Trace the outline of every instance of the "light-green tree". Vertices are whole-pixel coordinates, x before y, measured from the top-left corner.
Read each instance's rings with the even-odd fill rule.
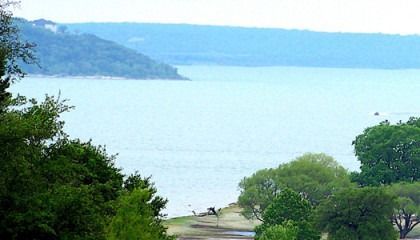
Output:
[[[286,222],[281,225],[274,225],[267,228],[264,231],[257,239],[258,240],[297,240],[298,234],[298,229],[294,222],[290,221]]]
[[[393,215],[393,210],[396,205],[395,197],[387,192],[382,188],[365,187],[365,188],[346,189],[338,192],[323,201],[317,208],[317,222],[321,230],[328,233],[328,238],[332,240],[375,240],[379,239],[384,240],[396,240],[397,234],[389,218]]]
[[[400,237],[402,239],[406,238],[406,237],[416,226],[420,224],[420,182],[416,182],[414,183],[399,183],[393,184],[387,188],[388,190],[397,197],[397,205],[395,209],[392,217],[392,221],[397,227],[399,231]]]
[[[324,154],[317,154],[309,153],[297,158],[289,163],[281,164],[278,168],[272,169],[264,169],[257,172],[250,177],[244,178],[239,185],[241,193],[238,199],[239,205],[244,209],[243,213],[245,217],[250,218],[254,217],[261,220],[261,215],[268,206],[284,188],[289,188],[299,193],[311,202],[311,204],[317,205],[320,201],[339,189],[348,187],[353,185],[350,181],[348,172],[331,157]]]
[[[166,240],[174,239],[176,238],[166,235],[166,228],[162,225],[159,217],[155,215],[155,210],[153,204],[153,194],[146,189],[135,188],[132,192],[125,192],[120,198],[117,205],[117,210],[116,214],[112,219],[107,231],[107,240]]]

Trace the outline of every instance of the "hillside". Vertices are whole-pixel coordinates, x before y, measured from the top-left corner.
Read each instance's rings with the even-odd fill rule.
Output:
[[[211,64],[257,66],[289,66],[367,68],[398,69],[409,68],[420,68],[420,36],[407,36],[376,34],[330,33],[292,30],[231,27],[207,26],[172,24],[109,23],[83,23],[81,24],[66,24],[70,31],[89,33],[95,34],[105,39],[111,40],[144,53],[156,59],[173,64]]]
[[[54,75],[63,76],[101,76],[120,77],[138,79],[182,79],[175,68],[163,63],[159,63],[146,56],[126,47],[120,45],[109,40],[105,40],[91,34],[74,34],[68,32],[65,27],[55,25],[52,21],[40,20],[30,22],[20,19],[17,22],[21,31],[22,38],[27,40],[36,44],[36,56],[38,57],[41,68],[34,65],[27,65],[23,68],[30,74]]]

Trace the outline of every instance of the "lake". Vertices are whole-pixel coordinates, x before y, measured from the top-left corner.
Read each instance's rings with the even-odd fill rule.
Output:
[[[13,86],[13,92],[28,96],[40,98],[46,93],[56,95],[61,91],[61,98],[70,99],[69,104],[76,107],[73,111],[63,114],[65,129],[73,138],[92,139],[95,144],[106,145],[108,153],[118,153],[117,163],[126,174],[137,170],[144,176],[152,175],[160,194],[170,200],[166,212],[170,217],[191,214],[192,209],[199,212],[211,206],[219,208],[237,200],[239,181],[259,169],[278,166],[308,152],[323,152],[332,156],[349,170],[357,170],[359,165],[354,155],[351,143],[366,127],[374,125],[386,119],[395,122],[401,120],[406,121],[409,116],[420,116],[420,70],[372,70],[269,67],[248,68],[243,67],[196,66],[180,66],[179,72],[193,81],[157,81],[85,79],[65,78],[26,78]],[[378,111],[381,116],[373,116]]]

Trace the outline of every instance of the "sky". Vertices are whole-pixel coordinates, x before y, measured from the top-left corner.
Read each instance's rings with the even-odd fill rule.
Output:
[[[16,16],[22,17],[32,20],[42,18],[61,23],[86,22],[141,22],[164,23],[179,23],[257,27],[268,27],[292,29],[303,29],[332,32],[365,32],[403,34],[420,34],[420,0],[21,0],[21,8],[14,11]]]

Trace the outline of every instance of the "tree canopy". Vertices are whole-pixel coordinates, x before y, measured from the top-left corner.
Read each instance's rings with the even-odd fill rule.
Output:
[[[389,184],[402,181],[412,182],[420,180],[420,118],[411,118],[405,123],[401,122],[396,124],[392,124],[387,121],[380,123],[379,125],[367,128],[361,135],[357,136],[353,143],[355,148],[355,153],[361,164],[360,173],[353,173],[353,180],[357,182],[361,185],[372,185]]]
[[[317,209],[317,219],[320,229],[328,233],[329,239],[334,240],[340,240],[344,239],[351,240],[396,240],[397,234],[390,220],[395,206],[396,206],[395,197],[387,192],[382,188],[364,187],[366,188],[351,188],[340,191],[336,193],[327,199],[325,199]]]
[[[71,139],[63,130],[64,123],[60,118],[61,114],[71,109],[66,102],[56,98],[47,96],[45,100],[41,102],[21,96],[14,97],[6,91],[12,82],[24,75],[17,63],[31,57],[31,46],[19,41],[16,27],[11,25],[11,12],[6,9],[15,2],[0,0],[0,29],[2,33],[0,40],[0,171],[0,239],[25,240],[29,239],[62,240],[85,240],[112,239],[115,228],[113,228],[115,221],[127,211],[132,213],[133,221],[124,222],[127,229],[142,227],[144,232],[154,232],[145,239],[152,240],[173,239],[166,234],[166,230],[161,223],[161,210],[166,206],[166,200],[156,195],[156,190],[149,178],[143,178],[137,173],[127,177],[114,164],[115,157],[107,153],[104,147],[93,145],[90,141],[86,142],[76,139]],[[137,219],[148,219],[139,223]],[[138,209],[148,209],[143,211]]]
[[[19,64],[20,62],[29,63],[34,63],[35,59],[33,52],[34,44],[29,42],[21,40],[19,33],[19,29],[14,23],[13,14],[10,9],[15,6],[19,4],[19,2],[14,0],[0,0],[0,51],[3,56],[3,61],[2,68],[6,71],[2,71],[3,74],[1,75],[3,80],[12,81],[24,76],[24,73],[21,68]]]
[[[260,236],[255,239],[259,240],[297,240],[298,234],[298,229],[291,220],[281,225],[276,225],[270,226],[264,230],[264,231]]]
[[[23,19],[14,19],[21,31],[22,39],[37,43],[37,55],[40,67],[33,65],[22,65],[23,69],[31,74],[53,75],[64,76],[102,76],[121,77],[139,79],[185,79],[177,73],[177,69],[169,65],[155,61],[149,57],[134,50],[122,46],[112,41],[102,39],[92,34],[75,34],[61,29],[59,25],[52,22],[46,23],[56,27],[56,31],[51,29],[42,24],[37,24],[37,21],[27,21]]]
[[[271,226],[283,225],[283,227],[287,227],[287,225],[291,225],[295,227],[297,232],[296,238],[299,240],[315,240],[320,239],[320,233],[316,230],[311,221],[312,214],[313,210],[311,205],[308,200],[304,199],[300,194],[289,189],[285,188],[280,193],[263,212],[262,218],[263,224],[256,228],[257,239],[267,231]]]
[[[144,179],[137,175],[131,175],[124,181],[124,176],[114,164],[114,157],[107,154],[103,147],[95,147],[92,143],[69,139],[62,129],[64,123],[59,120],[59,114],[69,108],[53,98],[47,98],[43,103],[38,103],[34,100],[27,100],[20,98],[17,108],[11,106],[4,112],[0,114],[0,173],[0,239],[105,239],[107,227],[115,214],[120,214],[119,208],[128,206],[117,204],[130,195],[132,199],[138,197],[138,205],[132,206],[132,212],[140,214],[134,210],[140,206],[151,209],[141,215],[160,230],[161,236],[165,236],[165,230],[161,224],[161,211],[165,206],[167,201],[155,195],[157,190],[152,186],[149,178]],[[135,193],[131,194],[134,190],[142,193],[141,197]],[[126,222],[126,227],[136,222]],[[149,229],[149,225],[144,225],[144,229]],[[162,239],[161,237],[149,239]]]
[[[401,239],[406,238],[407,234],[411,232],[416,226],[420,224],[420,182],[416,181],[418,182],[412,183],[395,183],[388,187],[388,190],[397,197],[397,205],[394,210],[392,218],[392,222],[396,225],[399,231]]]
[[[16,6],[19,2],[11,0],[0,0],[0,112],[2,112],[11,98],[11,94],[7,90],[14,81],[24,76],[25,75],[19,65],[20,61],[28,64],[36,62],[33,52],[34,44],[29,43],[21,40],[19,36],[19,29],[13,23],[13,14],[10,8]]]
[[[313,204],[318,204],[321,200],[330,195],[337,190],[352,185],[350,181],[348,172],[331,157],[324,154],[318,154],[308,153],[286,164],[281,164],[278,168],[272,169],[264,169],[257,172],[250,177],[244,178],[239,184],[241,191],[238,201],[241,207],[244,209],[243,214],[249,218],[255,217],[260,219],[262,214],[267,207],[284,188],[289,188],[301,194]]]

